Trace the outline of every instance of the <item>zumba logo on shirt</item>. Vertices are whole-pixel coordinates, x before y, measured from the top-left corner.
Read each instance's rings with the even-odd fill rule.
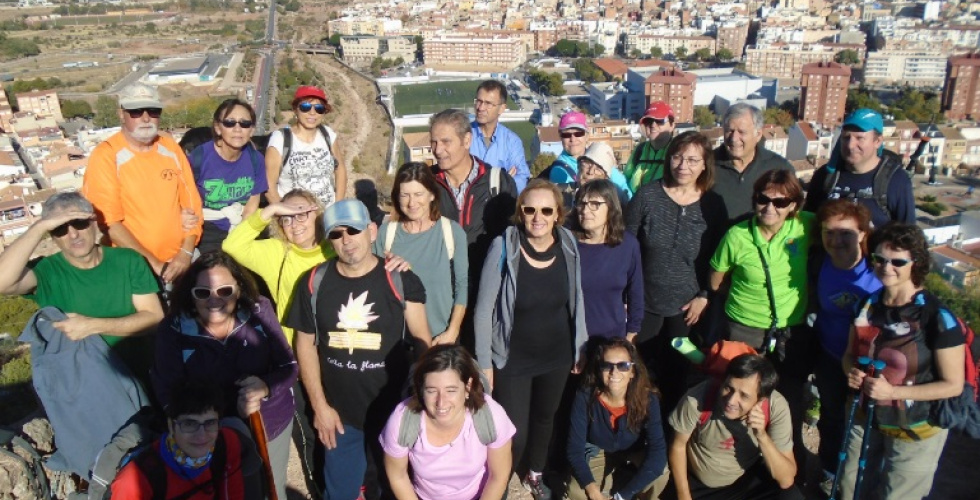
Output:
[[[368,293],[366,290],[355,299],[351,293],[346,304],[342,305],[338,314],[339,321],[336,327],[344,331],[332,331],[328,333],[329,337],[328,346],[332,348],[347,349],[351,355],[355,349],[381,350],[381,334],[361,331],[368,329],[368,324],[379,317],[372,311],[374,303],[366,303]]]
[[[250,177],[244,176],[238,178],[235,182],[231,183],[219,178],[206,180],[203,184],[205,195],[203,201],[205,207],[209,209],[217,210],[236,202],[243,202],[251,196],[255,185],[255,180]]]

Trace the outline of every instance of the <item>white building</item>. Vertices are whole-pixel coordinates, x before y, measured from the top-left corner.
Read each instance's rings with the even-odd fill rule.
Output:
[[[886,49],[868,53],[865,63],[864,81],[868,83],[907,84],[914,86],[942,86],[945,80],[947,63],[949,54],[936,50],[924,49],[894,50]]]
[[[688,72],[697,76],[697,82],[694,94],[694,106],[709,106],[716,104],[716,98],[720,98],[730,103],[747,98],[751,95],[759,92],[763,85],[763,79],[731,68],[714,68],[691,70]]]
[[[605,82],[601,83],[594,83],[587,86],[589,97],[589,113],[595,115],[600,115],[605,118],[613,120],[621,120],[628,119],[635,114],[636,110],[631,110],[629,105],[630,101],[629,96],[630,92],[624,84],[619,82]]]

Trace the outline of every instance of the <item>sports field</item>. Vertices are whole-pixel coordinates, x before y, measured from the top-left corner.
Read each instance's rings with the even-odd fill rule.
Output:
[[[421,84],[393,86],[394,107],[398,116],[436,113],[448,108],[460,108],[472,113],[473,103],[477,88],[482,80],[468,81],[434,82]],[[508,98],[508,109],[517,109],[517,104]]]
[[[503,124],[519,136],[523,143],[525,151],[525,156],[529,166],[535,160],[531,156],[531,148],[532,142],[537,133],[535,125],[529,122],[507,122]],[[424,126],[416,127],[403,127],[403,133],[428,132],[428,127]]]

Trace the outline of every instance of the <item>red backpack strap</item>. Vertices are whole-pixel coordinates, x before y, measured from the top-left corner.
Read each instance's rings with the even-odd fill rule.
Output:
[[[703,400],[704,407],[700,413],[699,422],[699,427],[707,424],[713,413],[716,400],[721,383],[717,380],[713,380],[708,386],[707,392],[705,394]]]

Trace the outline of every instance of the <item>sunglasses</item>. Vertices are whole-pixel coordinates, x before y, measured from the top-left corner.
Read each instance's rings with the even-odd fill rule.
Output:
[[[348,227],[349,228],[336,230],[329,232],[328,237],[331,240],[337,240],[342,238],[345,234],[349,236],[356,236],[362,233],[364,230],[354,228]]]
[[[526,216],[533,216],[540,211],[543,216],[548,217],[552,216],[555,212],[555,207],[542,207],[522,206],[522,213]]]
[[[160,118],[162,112],[162,108],[142,108],[138,109],[123,110],[130,116],[131,119],[137,119],[142,117],[144,113],[148,114],[150,118]]]
[[[203,427],[206,432],[214,432],[218,430],[219,426],[219,419],[211,419],[204,421],[199,421],[191,419],[182,419],[176,421],[176,426],[182,433],[191,434],[196,432]]]
[[[64,237],[68,232],[70,227],[80,231],[87,229],[92,225],[92,219],[76,219],[56,227],[50,231],[50,234],[55,237]]]
[[[765,206],[771,203],[775,208],[779,209],[783,209],[788,207],[794,202],[792,199],[784,197],[776,198],[771,198],[765,195],[761,194],[757,194],[755,197],[755,201],[757,205],[761,206]]]
[[[644,121],[645,126],[650,126],[655,124],[659,126],[661,126],[665,125],[668,121],[667,119],[659,119],[649,118]]]
[[[915,261],[913,259],[909,259],[893,258],[889,259],[879,254],[871,254],[870,259],[873,264],[883,266],[887,263],[890,263],[893,267],[897,268],[901,268],[906,266]]]
[[[246,119],[238,120],[228,119],[224,119],[219,122],[226,128],[231,129],[237,125],[244,129],[250,129],[255,123],[251,120]]]
[[[576,138],[584,137],[586,132],[581,130],[577,130],[573,132],[561,132],[560,136],[561,136],[562,139],[569,139],[573,137],[578,137]]]
[[[207,287],[195,287],[191,288],[191,293],[194,299],[201,300],[206,300],[214,296],[223,299],[231,298],[235,294],[236,286],[234,285],[225,285],[214,289]]]
[[[294,222],[304,222],[308,220],[310,215],[312,211],[310,212],[306,212],[293,215],[288,215],[280,216],[279,219],[280,224],[284,227],[288,227],[292,226]]]
[[[326,113],[326,106],[321,103],[301,102],[297,107],[300,112],[307,113],[311,111],[311,110],[315,110],[316,113],[321,115]]]
[[[587,207],[591,211],[597,211],[602,205],[608,203],[605,201],[600,201],[593,200],[589,201],[584,201],[577,204],[580,209]]]
[[[601,372],[612,372],[614,368],[618,371],[624,373],[630,371],[635,364],[636,363],[625,361],[614,363],[605,361],[599,362],[599,367]]]

